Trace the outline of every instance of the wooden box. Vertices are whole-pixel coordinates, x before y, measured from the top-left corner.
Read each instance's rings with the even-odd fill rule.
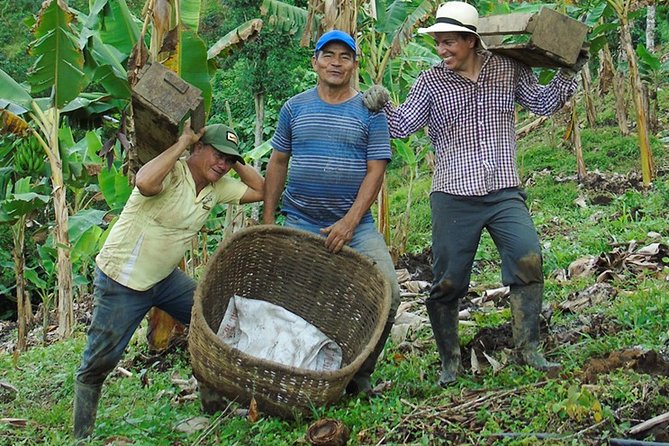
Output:
[[[581,51],[587,51],[586,37],[588,32],[588,26],[583,23],[548,8],[543,8],[537,13],[516,13],[483,17],[479,21],[478,31],[489,51],[505,55],[521,61],[532,67],[548,67],[553,68],[570,67],[575,63]]]
[[[136,145],[139,161],[143,164],[156,156],[176,142],[179,136],[180,129],[185,120],[190,118],[192,128],[196,131],[203,127],[205,118],[203,97],[200,90],[182,79],[159,63],[152,63],[144,66],[138,73],[138,80],[132,89],[132,101],[135,127]]]

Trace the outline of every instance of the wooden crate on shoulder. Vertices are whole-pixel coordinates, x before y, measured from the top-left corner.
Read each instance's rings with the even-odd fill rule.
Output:
[[[478,31],[489,51],[505,55],[521,61],[532,67],[540,67],[559,68],[570,67],[574,65],[581,51],[587,51],[586,37],[588,32],[588,26],[581,22],[548,8],[543,8],[537,13],[517,13],[480,17]]]
[[[141,164],[146,163],[176,142],[182,125],[186,119],[191,118],[191,125],[196,132],[203,127],[205,118],[204,103],[201,91],[159,63],[152,63],[144,66],[138,73],[138,80],[132,89],[132,101],[134,117],[137,153]]]

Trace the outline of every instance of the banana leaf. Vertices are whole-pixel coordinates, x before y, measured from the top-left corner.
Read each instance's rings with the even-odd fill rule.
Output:
[[[201,0],[180,0],[180,21],[197,34],[200,20],[201,6]]]
[[[28,78],[32,93],[36,93],[53,88],[53,104],[59,109],[76,97],[84,89],[86,79],[82,70],[84,61],[83,54],[73,33],[71,26],[74,15],[61,0],[48,0],[43,6],[38,17],[35,34],[37,38],[31,45],[31,53],[37,56],[37,60],[28,73]]]
[[[112,46],[127,58],[140,36],[140,23],[136,17],[132,14],[127,5],[125,0],[96,0],[95,4],[90,8],[90,13],[84,22],[84,26],[85,30],[82,30],[82,36],[88,38],[91,32],[95,32],[105,44]]]
[[[29,92],[20,84],[10,77],[7,73],[0,69],[0,99],[6,101],[10,104],[18,106],[26,110],[31,110],[31,104],[33,99]]]
[[[248,21],[231,31],[221,38],[213,45],[209,49],[207,53],[207,58],[211,59],[217,56],[227,56],[232,50],[240,47],[247,41],[257,36],[260,32],[263,25],[263,21],[259,19],[253,19]]]
[[[276,0],[264,0],[260,9],[261,15],[267,16],[266,25],[270,29],[286,34],[293,35],[299,39],[305,30],[308,16],[308,11],[304,9]],[[312,27],[312,29],[317,29],[317,27]]]
[[[194,32],[183,25],[179,25],[178,30],[177,48],[164,64],[167,68],[177,73],[180,77],[201,90],[205,105],[205,111],[208,115],[212,98],[212,89],[207,61],[207,49],[204,41]]]

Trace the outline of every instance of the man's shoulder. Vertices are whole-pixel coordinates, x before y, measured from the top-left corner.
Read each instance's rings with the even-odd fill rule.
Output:
[[[523,65],[522,63],[508,56],[502,54],[489,52],[488,51],[489,59],[488,63],[496,67],[500,67],[506,69],[513,69]]]
[[[315,88],[311,88],[295,95],[288,100],[286,103],[292,106],[300,104],[314,101],[317,97],[316,90]]]
[[[443,79],[444,76],[448,76],[451,71],[444,67],[443,61],[421,72],[417,77],[417,81],[422,82],[426,82],[430,83],[437,79]]]

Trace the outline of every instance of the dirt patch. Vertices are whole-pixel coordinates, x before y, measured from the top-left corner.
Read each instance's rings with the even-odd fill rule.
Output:
[[[173,334],[169,345],[166,349],[159,351],[144,349],[132,357],[126,357],[122,360],[120,366],[128,370],[136,370],[140,371],[150,369],[157,372],[164,372],[172,369],[174,362],[180,359],[184,360],[188,360],[188,351],[187,330],[182,333],[177,333]]]
[[[405,254],[399,257],[396,267],[398,269],[406,268],[409,272],[412,280],[423,280],[431,283],[433,279],[432,268],[432,253],[431,248],[427,248],[426,250],[418,254]]]
[[[626,175],[615,173],[606,173],[595,171],[589,173],[581,180],[581,184],[584,189],[594,192],[592,197],[598,197],[599,193],[606,192],[615,195],[622,195],[628,190],[643,190],[643,180],[641,175],[636,171]]]
[[[584,372],[585,382],[592,383],[596,383],[599,376],[621,368],[652,375],[656,375],[669,376],[669,361],[664,357],[653,350],[648,350],[637,348],[632,348],[611,352],[607,358],[594,358],[589,360],[584,367]]]
[[[509,350],[514,348],[511,324],[507,323],[493,328],[486,327],[479,330],[473,339],[466,345],[461,348],[462,360],[463,367],[467,370],[471,370],[471,356],[472,348],[478,359],[482,361],[485,357],[484,353],[490,355],[496,352],[501,352],[506,349]]]
[[[583,315],[571,325],[567,326],[555,326],[554,330],[546,340],[545,345],[547,349],[551,350],[561,345],[578,343],[584,337],[591,339],[595,339],[607,336],[613,336],[622,330],[622,326],[616,321],[601,314],[595,314],[590,316]]]

